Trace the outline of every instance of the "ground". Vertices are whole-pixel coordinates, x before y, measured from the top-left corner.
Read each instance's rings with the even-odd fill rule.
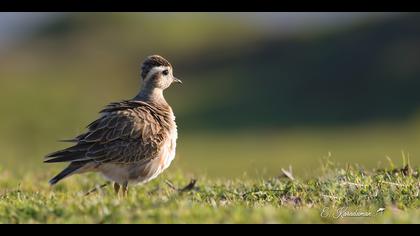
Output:
[[[97,182],[98,186],[104,181],[96,174],[70,177],[52,188],[46,182],[53,172],[23,173],[18,174],[0,170],[0,223],[360,223],[420,223],[419,169],[407,165],[402,168],[391,167],[383,169],[365,170],[359,166],[338,166],[331,162],[326,162],[321,166],[322,174],[316,177],[300,178],[287,170],[283,170],[283,174],[273,178],[252,178],[245,176],[233,179],[221,179],[193,176],[197,181],[194,186],[189,185],[191,177],[178,170],[171,170],[146,185],[131,187],[127,197],[115,196],[110,185],[84,196]],[[183,192],[179,190],[186,186]]]

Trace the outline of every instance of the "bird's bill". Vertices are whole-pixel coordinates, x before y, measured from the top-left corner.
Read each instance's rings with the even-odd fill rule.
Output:
[[[173,77],[173,83],[177,83],[182,84],[182,81],[179,79],[175,77]]]

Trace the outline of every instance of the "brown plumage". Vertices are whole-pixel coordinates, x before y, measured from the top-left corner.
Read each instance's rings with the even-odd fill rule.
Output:
[[[70,165],[49,182],[53,185],[62,179],[73,174],[91,171],[102,173],[105,177],[115,182],[115,189],[118,193],[121,184],[126,191],[128,183],[144,183],[154,178],[168,167],[175,155],[175,151],[177,135],[177,129],[174,115],[171,108],[163,97],[163,91],[174,82],[181,82],[173,76],[172,67],[166,60],[159,56],[155,55],[147,58],[142,67],[143,88],[135,98],[110,104],[100,111],[101,117],[91,123],[87,127],[88,131],[69,141],[74,142],[73,146],[47,155],[44,162],[48,163],[59,162],[70,162]]]

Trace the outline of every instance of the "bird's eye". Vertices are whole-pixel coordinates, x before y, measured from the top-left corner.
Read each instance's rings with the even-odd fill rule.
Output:
[[[169,73],[169,71],[167,70],[165,70],[163,71],[162,72],[163,75],[168,75]]]

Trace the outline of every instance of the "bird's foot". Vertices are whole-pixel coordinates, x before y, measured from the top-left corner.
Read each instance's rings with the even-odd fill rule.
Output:
[[[119,184],[115,182],[113,186],[114,188],[115,194],[118,196],[120,188],[120,185]]]
[[[123,197],[127,197],[128,193],[128,182],[127,181],[123,183],[122,188],[122,195]]]

